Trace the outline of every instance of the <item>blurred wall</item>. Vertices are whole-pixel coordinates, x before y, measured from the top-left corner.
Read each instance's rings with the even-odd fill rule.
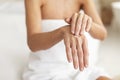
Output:
[[[101,10],[101,16],[102,20],[105,25],[110,25],[112,21],[113,17],[112,6],[111,7],[112,2],[119,1],[120,1],[120,0],[99,0],[99,3],[101,8],[100,12]]]

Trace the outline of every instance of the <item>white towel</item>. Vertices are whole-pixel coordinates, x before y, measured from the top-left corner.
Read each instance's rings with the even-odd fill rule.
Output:
[[[90,35],[86,33],[86,34],[88,41],[88,45],[90,54],[89,63],[90,61],[89,67],[84,70],[85,71],[80,72],[79,70],[75,70],[72,63],[68,63],[66,56],[66,53],[64,43],[63,41],[60,42],[49,49],[48,50],[38,51],[34,53],[30,53],[30,59],[27,68],[24,73],[23,78],[25,80],[94,80],[100,76],[107,76],[106,73],[98,68],[94,67],[94,65],[96,61],[96,56],[99,43],[100,42],[92,38],[91,37]],[[43,32],[46,32],[54,30],[61,27],[62,26],[67,25],[64,20],[43,20],[42,23],[42,28]]]

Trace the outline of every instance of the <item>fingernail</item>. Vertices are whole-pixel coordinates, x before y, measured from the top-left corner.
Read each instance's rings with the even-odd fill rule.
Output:
[[[88,66],[86,63],[85,67],[87,68]]]
[[[80,69],[82,72],[84,68],[80,68]]]
[[[70,63],[73,61],[70,59],[69,62]]]
[[[81,34],[84,34],[84,31],[82,31]]]
[[[79,67],[75,66],[75,70],[76,69]]]

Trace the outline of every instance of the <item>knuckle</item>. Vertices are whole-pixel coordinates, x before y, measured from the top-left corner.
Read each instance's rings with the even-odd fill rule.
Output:
[[[90,22],[92,22],[92,18],[90,17],[88,18]]]
[[[66,45],[66,49],[69,49],[71,47],[68,45]]]
[[[67,42],[65,42],[65,46],[68,48],[69,47],[69,43]]]
[[[76,18],[78,15],[78,13],[74,13],[74,16],[72,17]]]
[[[73,49],[73,52],[75,56],[76,50],[77,49]]]
[[[73,13],[72,18],[77,14],[75,13]]]
[[[82,18],[83,17],[79,16],[78,21],[79,23],[82,22]]]
[[[79,14],[75,12],[74,15],[75,15]]]
[[[73,55],[74,57],[77,56],[76,51],[76,49],[71,50],[73,51]]]
[[[87,20],[87,19],[84,18],[82,23],[85,24],[86,24]]]

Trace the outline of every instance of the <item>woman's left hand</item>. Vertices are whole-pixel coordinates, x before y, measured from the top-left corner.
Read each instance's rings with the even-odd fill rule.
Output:
[[[89,32],[90,28],[91,30],[92,22],[92,18],[91,17],[87,15],[82,12],[78,13],[74,13],[72,17],[70,18],[66,18],[65,21],[70,24],[71,24],[71,32],[76,35],[80,35],[84,33],[84,31]]]

